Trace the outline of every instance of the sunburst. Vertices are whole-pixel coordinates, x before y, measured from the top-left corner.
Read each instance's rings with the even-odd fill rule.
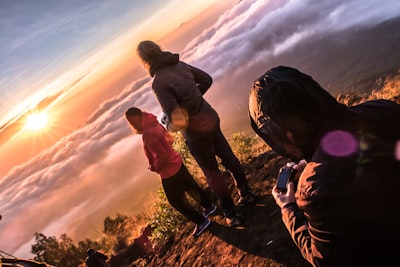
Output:
[[[48,123],[48,116],[46,113],[42,112],[35,112],[37,113],[33,113],[27,116],[25,126],[26,129],[33,131],[37,131],[42,129],[46,127]]]

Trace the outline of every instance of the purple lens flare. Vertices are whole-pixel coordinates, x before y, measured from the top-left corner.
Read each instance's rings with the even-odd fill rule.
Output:
[[[338,130],[334,131],[328,133],[323,137],[321,142],[322,148],[327,154],[334,156],[341,157],[345,157],[357,152],[359,148],[359,143],[357,139],[351,134],[347,132]]]

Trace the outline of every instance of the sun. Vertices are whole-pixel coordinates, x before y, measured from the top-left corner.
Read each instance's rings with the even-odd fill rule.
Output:
[[[48,115],[42,112],[36,112],[38,113],[33,113],[29,115],[28,116],[26,119],[26,125],[25,127],[30,130],[34,131],[42,129],[48,124]]]

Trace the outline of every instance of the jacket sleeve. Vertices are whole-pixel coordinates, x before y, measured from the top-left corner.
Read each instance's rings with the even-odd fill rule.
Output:
[[[321,168],[321,163],[310,161],[302,172],[296,192],[296,202],[285,205],[281,209],[282,219],[294,242],[299,249],[303,257],[314,266],[320,266],[320,264],[332,264],[328,262],[325,256],[327,252],[324,247],[318,246],[317,243],[324,242],[329,242],[329,239],[323,240],[324,238],[319,234],[317,229],[313,228],[310,222],[310,215],[305,213],[308,206],[314,201],[309,197],[318,193],[318,186],[310,184],[311,182],[306,182],[310,176],[315,176],[317,167]],[[329,232],[324,233],[329,236]]]
[[[308,222],[304,214],[299,208],[296,203],[291,203],[284,206],[281,210],[282,215],[282,219],[294,242],[299,249],[303,257],[314,266],[316,266],[315,257],[312,246],[311,237],[309,233],[309,229]]]
[[[199,89],[203,95],[211,86],[213,81],[211,76],[207,73],[204,71],[190,65],[189,66],[196,82],[196,84]]]
[[[170,84],[167,83],[162,81],[157,80],[157,82],[153,82],[153,83],[152,87],[156,97],[162,109],[164,114],[163,115],[162,122],[166,127],[169,131],[174,132],[176,131],[172,122],[172,120],[171,116],[174,110],[175,110],[180,107],[175,95],[174,94]]]
[[[145,135],[147,136],[143,136],[144,147],[145,149],[145,153],[148,159],[149,163],[149,169],[154,172],[159,173],[161,169],[165,166],[168,157],[167,152],[164,147],[164,146],[159,139],[154,136],[150,135]]]

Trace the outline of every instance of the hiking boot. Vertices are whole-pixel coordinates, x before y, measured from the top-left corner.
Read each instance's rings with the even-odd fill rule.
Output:
[[[239,200],[237,205],[240,207],[247,206],[245,205],[253,204],[257,202],[258,196],[251,192],[248,192],[245,196],[241,196]]]
[[[230,217],[226,217],[226,222],[228,226],[233,227],[239,226],[243,224],[244,220],[244,218],[241,214],[237,213],[234,216]]]
[[[196,225],[196,226],[193,232],[193,236],[196,237],[200,236],[202,232],[204,232],[205,229],[210,225],[211,221],[209,219],[205,218],[205,220],[201,223]]]
[[[203,213],[204,217],[208,218],[210,215],[214,214],[217,209],[217,204],[216,206],[213,202],[210,207],[206,209],[205,210]]]

